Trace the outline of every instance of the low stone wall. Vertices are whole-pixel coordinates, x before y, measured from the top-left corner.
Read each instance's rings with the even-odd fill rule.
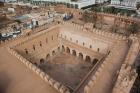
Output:
[[[60,83],[56,81],[47,74],[40,69],[35,65],[30,62],[15,51],[15,50],[8,47],[7,49],[10,53],[16,57],[25,65],[31,70],[37,74],[37,75],[41,77],[41,79],[45,81],[47,83],[48,83],[58,91],[61,93],[70,93],[69,89]]]
[[[113,92],[111,93],[129,93],[135,81],[135,80],[137,77],[136,69],[134,68],[133,67],[134,64],[139,53],[140,45],[140,44],[137,38],[135,37],[130,37],[132,41],[132,44],[129,50],[123,65],[122,65],[120,70],[118,74],[117,80],[114,89],[113,87]]]
[[[89,93],[89,90],[95,85],[93,84],[97,82],[98,75],[99,77],[101,73],[102,73],[103,69],[105,66],[105,64],[106,66],[109,59],[110,58],[112,57],[112,53],[110,53],[105,59],[101,65],[100,64],[100,68],[99,66],[97,70],[95,73],[91,78],[91,79],[88,83],[84,88],[84,93]]]
[[[127,37],[116,33],[112,33],[110,32],[104,31],[97,29],[93,28],[95,29],[90,30],[90,33],[91,31],[94,35],[95,34],[109,38],[110,38],[118,40],[126,40],[127,38]],[[67,22],[63,22],[64,25],[74,26],[73,27],[82,31],[84,31],[84,29],[85,31],[84,26],[78,24]]]
[[[110,52],[107,57],[103,60],[103,62],[98,68],[94,75],[92,76],[90,81],[88,83],[84,88],[84,93],[91,93],[89,92],[91,88],[92,90],[92,87],[95,86],[93,85],[99,81],[97,80],[99,76],[100,76],[103,71],[103,69],[104,69],[107,64],[108,66],[108,62],[111,62],[109,60],[111,59],[114,52]],[[115,51],[117,46],[114,46],[112,50],[113,51]]]

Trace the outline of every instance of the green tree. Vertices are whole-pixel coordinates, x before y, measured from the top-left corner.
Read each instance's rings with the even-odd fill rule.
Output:
[[[85,11],[82,16],[83,21],[87,23],[88,22],[95,24],[93,25],[94,29],[96,27],[97,19],[97,13],[95,11],[94,13],[92,12]]]
[[[137,10],[140,8],[140,2],[137,2],[136,6]]]
[[[132,23],[127,29],[128,33],[132,34],[136,34],[139,30],[139,24],[137,23]]]

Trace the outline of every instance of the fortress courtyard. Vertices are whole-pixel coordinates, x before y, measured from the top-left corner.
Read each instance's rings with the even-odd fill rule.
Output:
[[[10,42],[7,42],[0,46],[0,93],[129,93],[132,87],[137,76],[135,69],[133,69],[134,64],[139,52],[139,41],[135,35],[132,35],[128,37],[121,35],[108,32],[100,31],[102,30],[96,29],[88,30],[83,26],[69,22],[62,22],[49,28],[34,34],[29,35],[31,36],[20,37]]]

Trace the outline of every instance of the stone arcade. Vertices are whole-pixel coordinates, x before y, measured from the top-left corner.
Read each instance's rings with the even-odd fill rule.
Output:
[[[134,82],[137,75],[134,69],[132,69],[132,65],[134,64],[134,60],[137,56],[139,48],[139,42],[135,36],[125,37],[125,36],[112,33],[108,32],[101,31],[97,29],[87,30],[83,26],[72,23],[62,22],[62,23],[40,32],[24,39],[23,41],[11,46],[7,48],[10,53],[15,56],[24,64],[30,69],[38,75],[48,84],[56,90],[56,92],[51,90],[46,92],[49,93],[105,93],[119,93],[128,93],[130,90]],[[130,71],[129,75],[122,74]],[[132,73],[133,77],[129,80],[128,77],[129,78]],[[126,82],[125,85],[121,80]],[[134,55],[131,58],[130,55]],[[119,92],[123,90],[125,92]],[[119,86],[124,86],[122,87]]]

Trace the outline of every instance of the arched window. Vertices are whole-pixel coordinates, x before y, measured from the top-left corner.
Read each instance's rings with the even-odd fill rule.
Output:
[[[72,55],[76,56],[76,51],[74,50],[72,50]]]
[[[65,34],[65,38],[66,40],[66,36]]]
[[[82,59],[83,59],[83,54],[81,53],[79,53],[79,58]]]
[[[45,61],[42,57],[40,60],[40,64],[43,64]]]
[[[90,56],[86,56],[86,57],[85,61],[90,62],[91,62],[91,60]]]
[[[70,53],[70,50],[68,46],[66,49],[67,54],[68,53]]]
[[[76,40],[76,43],[78,43],[78,40]]]
[[[65,48],[62,44],[62,52],[66,51],[65,50]]]
[[[47,53],[46,58],[47,61],[50,60],[50,54],[48,54]]]
[[[99,52],[100,50],[98,47],[97,51]]]
[[[40,40],[40,45],[42,48],[42,42]]]
[[[52,51],[52,55],[55,55],[55,51]]]
[[[92,62],[93,65],[95,65],[98,61],[99,60],[95,58]]]
[[[60,51],[60,47],[58,47],[58,51]]]
[[[35,50],[36,49],[34,44],[33,46],[33,50]]]
[[[92,48],[92,45],[90,45],[90,48]]]
[[[70,41],[72,41],[72,38],[70,38]]]
[[[26,48],[24,49],[26,54],[28,54],[28,50]]]
[[[83,43],[83,47],[85,45],[84,41]]]

